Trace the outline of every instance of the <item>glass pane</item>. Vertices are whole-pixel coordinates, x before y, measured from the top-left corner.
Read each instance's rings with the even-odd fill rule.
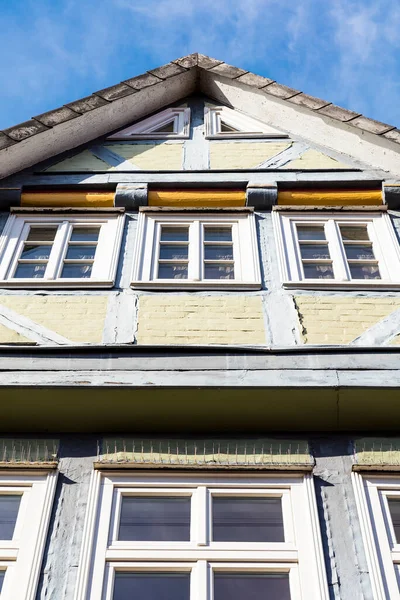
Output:
[[[242,542],[284,542],[284,534],[281,498],[235,498],[215,497],[212,502],[213,520],[213,541]]]
[[[317,240],[326,240],[325,232],[324,230],[324,226],[299,225],[298,225],[296,225],[297,233],[299,241],[304,240],[312,241]]]
[[[222,121],[221,120],[220,131],[223,132],[231,133],[235,132],[239,132],[239,130],[229,125]]]
[[[51,245],[46,246],[36,245],[31,245],[25,244],[20,259],[42,260],[46,260],[49,258],[52,247]]]
[[[233,245],[219,245],[217,246],[209,245],[204,246],[205,260],[233,260]]]
[[[160,245],[160,253],[159,258],[168,260],[179,259],[188,259],[188,245],[173,245],[167,244],[169,245]]]
[[[300,244],[301,257],[304,259],[329,259],[330,257],[329,249],[327,244],[322,244],[308,245]]]
[[[153,133],[173,133],[174,131],[174,119],[173,121],[154,130],[153,129]]]
[[[333,279],[334,277],[333,268],[331,264],[314,264],[303,264],[304,277],[307,279]]]
[[[362,245],[345,245],[345,249],[346,255],[348,259],[374,260],[375,257],[372,246]]]
[[[396,538],[396,542],[400,544],[400,499],[389,498],[388,503],[389,509]]]
[[[173,227],[163,226],[161,232],[161,241],[188,241],[189,237],[189,231],[188,227]]]
[[[83,259],[89,260],[94,259],[97,246],[96,245],[90,246],[84,246],[74,245],[72,246],[70,245],[67,250],[66,259],[76,260]]]
[[[378,265],[349,264],[350,271],[352,279],[381,279],[380,273]]]
[[[0,540],[11,540],[13,536],[14,531],[21,500],[21,495],[0,495]]]
[[[188,279],[188,268],[186,264],[159,264],[158,271],[158,279]]]
[[[47,264],[37,264],[39,265],[31,264],[19,264],[13,277],[16,278],[43,278],[45,273],[46,268]]]
[[[3,585],[5,573],[5,571],[0,571],[0,594],[3,586]]]
[[[90,278],[92,270],[92,264],[85,264],[81,265],[75,264],[64,264],[61,275],[61,278]]]
[[[48,242],[54,241],[57,230],[57,227],[31,227],[26,242],[37,241],[50,241]]]
[[[190,600],[190,573],[162,573],[156,572],[130,573],[116,572],[114,585],[113,600]]]
[[[214,600],[290,600],[290,595],[289,578],[288,574],[241,573],[232,573],[214,572]]]
[[[232,242],[232,231],[231,227],[206,227],[204,231],[204,237],[205,241],[209,241]]]
[[[343,241],[358,241],[369,240],[367,228],[366,226],[340,226],[340,230],[342,237]]]
[[[204,265],[204,279],[234,279],[234,265],[221,265],[209,263]]]
[[[176,498],[156,497],[129,497],[125,496],[122,500],[122,504],[118,539],[124,541],[190,541],[190,517],[191,497]]]
[[[83,242],[81,241],[90,242],[95,242],[98,240],[100,228],[80,227],[74,227],[70,237],[70,241],[75,242]]]

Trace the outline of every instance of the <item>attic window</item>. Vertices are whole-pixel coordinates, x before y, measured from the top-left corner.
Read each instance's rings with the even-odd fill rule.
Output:
[[[184,138],[189,138],[190,120],[190,108],[169,108],[147,118],[108,137],[109,140],[155,139]]]
[[[209,139],[228,138],[288,138],[286,134],[277,130],[258,120],[248,116],[236,110],[225,107],[206,107],[204,117],[206,137]]]

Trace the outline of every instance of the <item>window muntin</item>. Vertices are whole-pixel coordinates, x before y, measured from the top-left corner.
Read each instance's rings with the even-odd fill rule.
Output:
[[[48,217],[11,215],[7,223],[2,240],[0,272],[0,283],[4,286],[23,287],[27,285],[68,287],[75,283],[77,287],[94,284],[112,285],[115,276],[119,247],[122,233],[123,215],[103,216],[61,216]]]
[[[0,540],[12,540],[21,502],[21,494],[0,494]]]
[[[255,228],[254,215],[250,213],[234,215],[216,213],[212,215],[195,214],[158,213],[141,211],[139,218],[139,232],[136,250],[132,286],[140,288],[164,288],[219,289],[226,287],[245,289],[258,289],[260,285],[260,276],[258,252]]]
[[[280,261],[281,273],[284,286],[299,284],[305,287],[319,288],[328,287],[350,287],[354,288],[396,286],[400,284],[400,256],[399,247],[389,216],[383,213],[364,213],[342,214],[338,213],[314,214],[309,211],[299,213],[280,211],[273,211],[273,217]]]

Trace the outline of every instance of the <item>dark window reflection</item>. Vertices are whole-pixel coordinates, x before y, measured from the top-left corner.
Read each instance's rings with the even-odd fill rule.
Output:
[[[214,497],[212,506],[213,516],[213,541],[260,542],[284,542],[283,514],[282,513],[281,498],[242,498]]]
[[[393,498],[388,500],[389,509],[395,533],[396,541],[398,543],[400,543],[400,499],[395,499]]]
[[[21,495],[0,495],[0,540],[12,540],[21,499]]]
[[[1,593],[2,588],[4,580],[5,572],[6,571],[0,571],[0,593]]]
[[[115,577],[113,600],[190,600],[190,573],[117,573]]]
[[[214,575],[214,600],[290,600],[289,578],[287,574],[265,574],[243,573],[223,573],[216,572]]]
[[[191,501],[190,497],[133,497],[125,496],[122,500],[122,504],[118,539],[124,541],[190,541],[190,509]]]

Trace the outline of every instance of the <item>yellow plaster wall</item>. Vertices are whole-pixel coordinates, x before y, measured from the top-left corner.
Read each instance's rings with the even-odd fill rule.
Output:
[[[353,340],[379,321],[400,307],[400,299],[379,297],[373,298],[326,296],[298,296],[294,298],[297,309],[303,341],[307,344],[348,344]]]
[[[137,344],[265,344],[265,337],[262,304],[260,296],[205,296],[158,294],[157,295],[141,296],[139,302]]]
[[[112,170],[111,166],[102,160],[96,157],[89,151],[86,150],[72,157],[59,162],[45,170],[53,172],[76,171],[101,171]]]
[[[87,343],[101,343],[107,306],[107,296],[68,296],[0,296],[0,304],[63,336],[74,342]],[[2,339],[0,330],[0,341]]]
[[[225,143],[215,142],[210,142],[210,169],[238,169],[255,168],[263,162],[273,157],[284,150],[290,147],[292,143],[248,142],[236,142],[233,141]]]
[[[32,341],[24,336],[3,325],[0,325],[0,344],[25,344],[32,343]]]
[[[351,168],[350,166],[340,162],[326,155],[319,151],[313,149],[309,149],[296,159],[288,163],[281,168],[286,169],[307,169],[311,170],[318,169],[347,169]]]
[[[107,145],[106,148],[116,153],[136,166],[140,169],[147,170],[182,170],[183,143],[172,143],[164,142],[160,144],[153,143],[141,144],[119,144]],[[116,166],[113,170],[119,170]]]

